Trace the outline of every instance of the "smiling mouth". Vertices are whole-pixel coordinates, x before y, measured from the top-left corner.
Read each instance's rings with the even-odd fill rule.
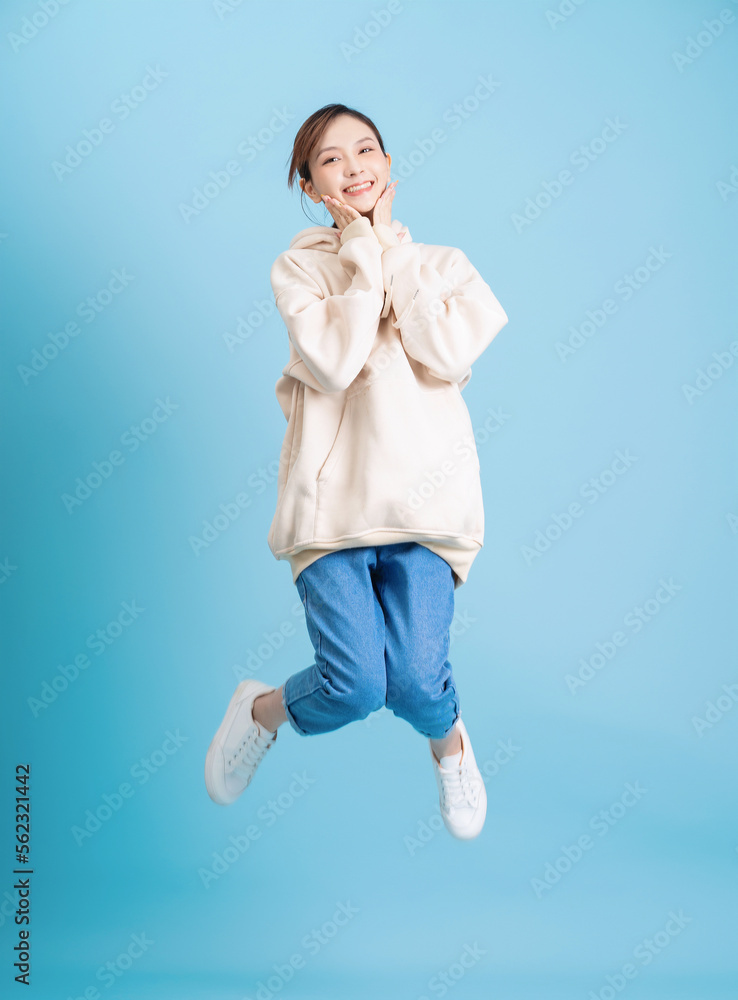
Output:
[[[369,182],[365,182],[367,186],[361,186],[357,191],[352,191],[347,188],[343,189],[343,193],[350,196],[357,196],[369,191],[373,188],[374,181]]]

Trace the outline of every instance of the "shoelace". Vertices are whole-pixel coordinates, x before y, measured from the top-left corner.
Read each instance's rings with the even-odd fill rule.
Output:
[[[479,800],[479,790],[477,782],[472,783],[469,772],[469,767],[465,762],[450,772],[440,770],[441,778],[441,784],[444,802],[444,808],[451,807],[457,807],[469,804],[476,808]]]
[[[250,777],[256,767],[261,761],[274,740],[263,737],[260,733],[257,725],[252,725],[246,732],[242,741],[234,749],[228,761],[228,765],[234,773],[246,780]]]

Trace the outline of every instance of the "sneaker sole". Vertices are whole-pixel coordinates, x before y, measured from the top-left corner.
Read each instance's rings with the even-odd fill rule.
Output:
[[[233,797],[229,795],[225,787],[225,761],[222,743],[238,711],[246,689],[251,688],[254,692],[254,699],[259,695],[276,689],[259,681],[247,679],[241,682],[237,687],[231,699],[222,722],[211,743],[206,756],[205,769],[205,781],[208,794],[215,803],[221,805],[229,805],[236,800],[238,796]]]

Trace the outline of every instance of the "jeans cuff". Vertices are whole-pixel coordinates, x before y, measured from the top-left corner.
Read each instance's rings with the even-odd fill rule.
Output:
[[[287,687],[289,680],[283,684],[282,705],[290,725],[300,736],[308,736],[312,734],[305,731],[299,727],[287,703]]]

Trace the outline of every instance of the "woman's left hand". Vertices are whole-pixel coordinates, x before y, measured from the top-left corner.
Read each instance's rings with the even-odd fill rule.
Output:
[[[382,223],[390,226],[392,217],[391,215],[393,199],[396,189],[397,181],[393,181],[385,190],[378,199],[372,211],[372,225]]]

